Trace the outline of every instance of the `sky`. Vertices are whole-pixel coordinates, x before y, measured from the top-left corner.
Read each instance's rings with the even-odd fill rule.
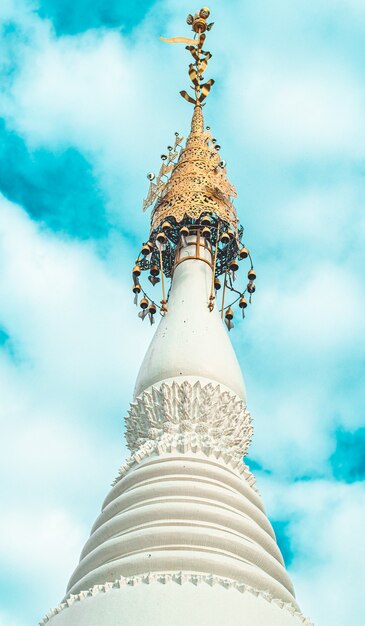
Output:
[[[138,320],[131,296],[130,270],[149,229],[149,217],[140,210],[148,185],[146,173],[159,167],[159,157],[177,131],[187,133],[192,109],[177,94],[188,86],[186,50],[161,43],[158,36],[189,35],[184,18],[199,8],[183,0],[140,0],[1,0],[0,9],[0,471],[2,506],[0,521],[0,626],[29,626],[59,602],[106,492],[127,454],[123,436],[123,418],[131,401],[135,378],[154,329]],[[219,141],[230,179],[239,192],[236,206],[257,271],[257,293],[244,321],[237,320],[231,336],[245,377],[255,433],[247,461],[255,474],[303,611],[318,626],[363,626],[365,617],[361,600],[365,583],[365,506],[364,323],[365,69],[365,2],[358,0],[212,0],[209,77],[216,78],[204,115]]]

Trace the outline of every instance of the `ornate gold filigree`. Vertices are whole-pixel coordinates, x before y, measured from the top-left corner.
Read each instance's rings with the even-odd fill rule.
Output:
[[[168,217],[174,217],[178,223],[186,217],[198,220],[202,213],[211,213],[231,225],[237,233],[238,221],[231,199],[237,195],[234,187],[228,180],[224,164],[221,160],[218,150],[214,146],[210,132],[204,130],[204,120],[201,107],[197,105],[194,110],[191,126],[191,131],[185,146],[181,151],[178,161],[156,202],[153,212],[151,230],[155,230]]]
[[[176,164],[176,158],[178,157],[184,137],[179,136],[179,133],[175,133],[175,139],[174,146],[168,146],[168,155],[162,155],[163,160],[157,177],[157,179],[153,173],[147,175],[151,182],[147,196],[143,202],[143,211],[144,211],[155,202],[157,198],[161,195],[165,187],[169,175],[173,170]],[[157,182],[154,182],[155,178]]]
[[[236,213],[231,201],[237,194],[235,189],[226,176],[225,163],[220,158],[218,145],[216,146],[209,130],[204,130],[204,119],[202,111],[202,103],[209,93],[214,81],[210,79],[203,83],[203,74],[212,56],[210,52],[202,50],[206,35],[213,25],[207,23],[210,11],[205,7],[193,15],[189,15],[187,21],[196,35],[196,39],[188,39],[184,37],[161,38],[168,43],[185,43],[187,50],[191,53],[194,62],[189,64],[188,72],[195,95],[194,99],[185,91],[180,92],[184,98],[195,105],[191,125],[191,131],[185,146],[181,151],[177,162],[169,166],[173,159],[168,159],[166,173],[172,173],[167,181],[159,175],[156,182],[151,182],[149,193],[144,203],[144,209],[155,202],[152,218],[151,233],[157,230],[162,222],[168,218],[174,218],[178,224],[186,218],[198,220],[202,213],[210,213],[231,226],[237,236],[238,224]],[[176,156],[176,141],[174,152]]]

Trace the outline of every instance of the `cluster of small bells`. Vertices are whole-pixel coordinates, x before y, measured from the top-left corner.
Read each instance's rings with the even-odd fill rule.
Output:
[[[214,292],[211,296],[208,305],[209,309],[213,310],[217,293],[222,286],[219,274],[224,276],[221,312],[229,331],[234,327],[232,306],[237,303],[244,318],[247,305],[256,289],[255,285],[256,273],[253,267],[250,252],[237,238],[232,228],[221,220],[205,213],[198,221],[187,219],[180,223],[176,223],[174,219],[164,221],[156,232],[152,233],[149,241],[143,244],[140,255],[137,259],[132,271],[133,283],[134,303],[140,307],[139,317],[143,320],[148,316],[151,324],[154,323],[157,310],[163,315],[167,313],[167,301],[165,293],[165,278],[172,277],[177,245],[181,239],[182,247],[187,245],[186,237],[193,231],[199,230],[200,236],[204,239],[206,247],[215,245],[217,249],[214,280]],[[162,282],[162,299],[159,305],[148,296],[140,284],[141,273],[145,269],[150,269],[148,278],[152,286]],[[248,281],[245,289],[241,292],[235,289],[233,284],[236,279],[236,274],[239,268],[239,261],[249,258],[251,265],[247,275]],[[225,306],[224,301],[227,288],[236,297],[229,305]],[[163,253],[165,257],[165,267],[163,267]],[[248,302],[246,298],[248,293]]]

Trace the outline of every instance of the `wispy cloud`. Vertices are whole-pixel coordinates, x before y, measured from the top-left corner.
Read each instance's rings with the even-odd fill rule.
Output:
[[[358,598],[364,583],[363,569],[359,570],[358,565],[364,557],[364,547],[363,536],[365,491],[363,482],[350,485],[339,484],[331,481],[307,481],[290,484],[262,477],[261,484],[270,513],[274,519],[283,520],[293,555],[293,560],[290,567],[297,593],[301,595],[302,601],[316,624],[334,623],[339,625],[345,622],[349,613],[354,624],[361,624],[363,611],[358,602]]]
[[[125,452],[121,436],[121,417],[131,390],[130,376],[135,378],[146,340],[147,327],[138,328],[140,341],[136,340],[136,331],[126,335],[130,316],[126,305],[129,289],[118,275],[119,264],[124,265],[118,253],[114,268],[112,259],[107,265],[96,253],[92,245],[63,240],[38,226],[17,206],[0,197],[0,281],[2,344],[0,351],[0,384],[2,429],[1,448],[2,491],[10,515],[3,514],[4,534],[0,549],[0,557],[4,570],[13,572],[13,584],[20,580],[28,587],[30,578],[19,565],[20,545],[15,551],[14,542],[18,531],[14,519],[28,528],[21,551],[29,553],[28,563],[35,580],[43,579],[42,594],[37,588],[33,600],[23,605],[19,612],[39,617],[46,605],[57,602],[81,548],[81,532],[85,536],[95,514],[95,500],[83,484],[92,481],[100,502]],[[36,553],[36,537],[43,537],[42,524],[48,525],[48,550]],[[46,574],[42,554],[54,564],[53,575]]]

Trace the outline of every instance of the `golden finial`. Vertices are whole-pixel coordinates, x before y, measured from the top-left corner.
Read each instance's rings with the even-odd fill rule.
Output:
[[[214,23],[207,23],[210,13],[209,7],[204,7],[194,15],[189,14],[187,18],[187,22],[198,37],[193,39],[182,37],[167,38],[161,37],[162,40],[168,43],[186,43],[186,48],[191,54],[195,63],[190,63],[188,73],[193,85],[193,89],[195,93],[195,98],[191,97],[185,90],[179,91],[183,98],[196,106],[200,106],[209,93],[214,81],[212,78],[202,84],[203,74],[212,56],[210,52],[202,50],[206,37],[205,32],[211,30]]]
[[[190,258],[199,259],[211,265],[212,271],[211,289],[207,304],[211,312],[217,304],[217,293],[222,285],[218,277],[223,276],[221,313],[229,331],[233,328],[233,313],[231,306],[238,301],[243,315],[247,304],[245,294],[249,293],[249,303],[255,290],[256,276],[249,251],[242,242],[243,230],[239,223],[233,201],[237,194],[235,188],[228,179],[225,162],[220,155],[221,146],[211,133],[209,126],[205,126],[203,114],[203,103],[214,83],[214,79],[204,80],[203,75],[212,56],[210,52],[203,50],[206,34],[214,24],[207,22],[210,12],[206,6],[194,15],[189,15],[187,21],[195,34],[194,38],[177,37],[169,39],[161,37],[163,41],[170,43],[184,43],[195,61],[189,64],[188,72],[192,83],[193,97],[184,90],[180,92],[183,98],[194,105],[190,132],[184,145],[182,136],[176,131],[174,140],[161,156],[161,163],[158,173],[148,172],[149,187],[148,194],[143,204],[144,210],[153,205],[149,238],[142,246],[133,271],[135,302],[140,305],[139,317],[143,320],[148,316],[152,325],[157,310],[164,316],[168,311],[169,290],[167,281],[172,279],[175,269],[179,263]],[[160,283],[162,298],[159,305],[144,290],[140,283],[141,272],[149,271],[148,279],[153,288]],[[248,258],[251,264],[248,274],[248,283],[239,289],[234,284],[240,261]],[[186,247],[189,235],[193,237],[196,245],[196,255],[178,258],[182,247]],[[201,255],[202,249],[211,251],[211,262]],[[232,303],[226,304],[226,292],[231,292]]]

